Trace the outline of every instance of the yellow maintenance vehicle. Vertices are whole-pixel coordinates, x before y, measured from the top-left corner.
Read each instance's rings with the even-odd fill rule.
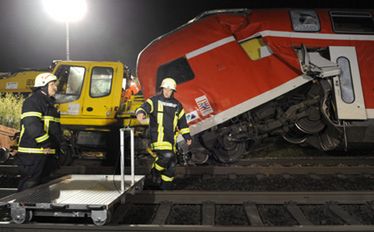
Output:
[[[118,157],[119,137],[119,128],[124,126],[135,127],[135,135],[142,137],[146,128],[144,125],[140,125],[136,119],[135,114],[136,109],[144,100],[143,96],[138,94],[140,87],[139,83],[135,77],[131,75],[128,67],[121,62],[101,61],[54,61],[50,68],[50,72],[54,73],[58,78],[58,90],[56,96],[57,106],[61,114],[61,124],[64,130],[64,135],[67,141],[66,145],[63,149],[64,156],[60,157],[60,161],[65,165],[70,164],[74,158],[103,159],[111,163]],[[26,93],[31,92],[31,88],[36,74],[32,79],[18,78],[3,78],[4,84],[0,84],[0,92],[7,92]],[[145,137],[135,141],[136,150],[139,152],[146,151],[146,144]],[[3,87],[11,84],[5,84],[6,81],[11,82],[13,87],[11,90]]]
[[[13,72],[0,74],[0,92],[3,93],[27,93],[31,92],[31,87],[33,86],[35,77],[39,74],[48,71],[48,69],[24,69],[26,70],[21,70]]]

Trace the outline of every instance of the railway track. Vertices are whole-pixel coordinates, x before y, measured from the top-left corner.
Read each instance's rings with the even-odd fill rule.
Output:
[[[258,161],[260,160],[248,161],[229,166],[225,165],[186,166],[177,166],[176,172],[176,176],[182,178],[186,176],[202,176],[211,177],[219,175],[228,175],[232,177],[239,175],[325,175],[334,175],[338,174],[343,175],[374,175],[374,165],[369,162],[374,161],[372,158],[366,160],[362,160],[360,164],[357,164],[357,160],[351,159],[343,159],[338,162],[338,159],[333,160],[325,159],[318,159],[319,163],[316,159],[312,159],[314,165],[310,165],[309,159],[303,159],[301,160],[309,163],[301,164],[294,159],[261,160],[261,163],[266,161],[267,165],[260,165],[254,161]],[[93,167],[80,165],[78,166],[65,166],[57,171],[57,176],[72,174],[106,174],[111,175],[114,171],[114,167]],[[16,165],[0,165],[0,190],[8,189],[9,190],[15,189],[17,180],[18,171]],[[139,174],[146,174],[150,171],[148,167],[140,167],[135,171]],[[290,164],[288,165],[280,165],[279,162]],[[252,163],[249,166],[247,162]],[[268,163],[272,161],[272,165]],[[331,165],[333,161],[335,165]]]
[[[242,168],[243,170],[248,168],[253,169],[264,167],[281,168],[296,168],[301,167],[305,168],[312,167],[312,168],[319,167],[326,167],[327,170],[332,166],[336,168],[352,167],[356,166],[365,167],[374,167],[374,156],[327,156],[317,157],[276,157],[258,158],[244,159],[236,163],[230,164],[215,164],[199,166],[190,165],[177,167],[177,171],[180,175],[186,173],[186,170],[222,170],[226,167],[237,169]],[[112,174],[114,168],[111,166],[101,166],[99,162],[98,162],[80,160],[71,166],[63,166],[57,171],[61,174],[68,174],[72,173],[81,174]],[[17,174],[16,166],[9,162],[9,164],[0,164],[0,173],[5,174]],[[136,169],[137,173],[141,174],[146,173],[150,164],[151,160],[144,161],[139,164]]]
[[[372,217],[362,216],[374,211],[374,192],[276,192],[272,193],[266,192],[221,192],[173,191],[145,191],[126,199],[125,203],[118,206],[113,213],[112,222],[108,225],[100,227],[84,222],[55,221],[55,218],[38,221],[38,219],[30,224],[21,225],[1,223],[0,231],[98,231],[372,231],[374,227],[374,221]]]
[[[228,226],[239,225],[251,227],[253,226],[272,227],[291,226],[319,226],[328,224],[337,226],[340,225],[354,225],[373,224],[374,222],[363,219],[358,212],[374,211],[372,203],[374,197],[371,192],[233,192],[229,191],[223,192],[203,191],[199,192],[189,191],[157,192],[149,191],[145,191],[128,200],[127,206],[124,207],[128,213],[132,211],[131,206],[156,204],[156,209],[153,215],[150,215],[150,224],[187,224],[186,222],[194,222],[201,225],[220,226]],[[136,221],[128,220],[128,224],[136,224]],[[367,207],[358,211],[352,211],[360,207]],[[147,222],[144,218],[140,217],[143,222]],[[134,215],[132,218],[140,219]],[[184,215],[181,219],[178,215]],[[329,221],[325,220],[329,217]]]
[[[266,159],[260,158],[245,160],[234,165],[182,166],[177,167],[177,191],[149,191],[146,185],[145,191],[128,198],[113,211],[111,223],[102,227],[94,226],[90,220],[80,220],[61,218],[35,217],[32,223],[20,225],[9,223],[9,213],[6,208],[2,209],[3,220],[0,224],[0,231],[143,231],[374,231],[374,187],[372,183],[374,179],[374,159],[370,157],[321,157],[288,158]],[[7,180],[8,176],[14,178],[17,174],[16,165],[0,166],[0,194],[6,195],[15,191],[15,179]],[[92,166],[77,165],[69,167],[65,167],[59,170],[60,175],[75,173],[89,174],[99,171],[108,174],[113,174],[113,168],[99,168]],[[317,184],[317,188],[309,188],[301,186],[305,181],[307,185]],[[14,185],[12,190],[2,185],[2,181]],[[138,168],[138,173],[147,173],[147,168]],[[206,188],[210,183],[213,187]],[[330,189],[328,180],[332,183]],[[295,186],[287,187],[290,183]]]
[[[355,155],[349,156],[350,155],[342,156],[316,156],[294,157],[269,157],[255,158],[243,159],[236,164],[244,166],[251,165],[267,166],[277,164],[277,165],[288,166],[298,165],[305,166],[321,165],[322,166],[330,166],[345,165],[350,166],[363,165],[374,166],[374,153],[372,156],[366,155],[368,156],[359,156]]]
[[[258,158],[247,160],[231,165],[215,165],[193,166],[178,166],[176,170],[176,177],[182,182],[187,178],[194,180],[197,178],[208,179],[216,179],[216,177],[227,177],[231,180],[241,176],[254,176],[257,180],[277,175],[283,176],[286,179],[298,178],[298,175],[310,176],[310,179],[315,179],[319,180],[325,176],[332,175],[339,176],[340,179],[348,179],[355,175],[363,176],[369,182],[374,176],[374,158],[370,157],[311,157],[303,157],[299,158],[277,158],[270,159],[262,158]],[[65,166],[58,170],[57,176],[61,176],[69,174],[106,174],[111,175],[114,171],[114,167],[101,167],[96,163],[92,165],[92,162],[80,162],[79,165],[71,166]],[[0,165],[0,197],[4,196],[16,191],[18,179],[17,175],[18,171],[16,165]],[[136,169],[137,174],[147,174],[150,168],[143,166]]]

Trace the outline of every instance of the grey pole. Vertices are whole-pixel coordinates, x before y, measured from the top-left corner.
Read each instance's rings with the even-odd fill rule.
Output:
[[[125,166],[124,157],[124,130],[122,127],[120,130],[120,148],[121,152],[120,161],[121,181],[121,193],[124,193],[125,187],[124,185],[125,181],[125,175],[124,164]]]
[[[67,21],[65,22],[66,28],[66,59],[69,60],[70,60],[70,51],[69,36],[69,22]]]

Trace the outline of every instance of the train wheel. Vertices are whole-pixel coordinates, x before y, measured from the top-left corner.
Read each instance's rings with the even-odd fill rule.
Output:
[[[337,148],[341,142],[337,135],[336,135],[333,133],[328,133],[331,131],[325,131],[325,133],[322,133],[320,136],[320,145],[323,150],[326,151],[332,150]]]
[[[295,123],[295,125],[298,129],[307,134],[315,134],[320,132],[324,129],[326,125],[325,124],[322,120],[320,112],[318,107],[312,107],[308,109],[308,116],[300,119]]]
[[[321,131],[325,128],[326,125],[320,120],[313,121],[307,118],[302,118],[295,124],[297,128],[301,130],[303,132],[309,134],[315,134]]]
[[[209,158],[209,154],[208,151],[194,151],[193,153],[192,151],[191,158],[191,162],[195,163],[193,164],[197,164],[199,165],[203,164],[207,162]]]
[[[300,144],[304,143],[307,139],[307,135],[296,127],[291,127],[289,131],[286,134],[282,135],[283,139],[284,139],[288,142],[295,144]]]
[[[232,141],[230,138],[230,134],[226,134],[228,135],[224,135],[222,139],[217,139],[217,141],[216,145],[214,149],[214,155],[220,162],[225,163],[232,163],[238,161],[240,157],[246,150],[246,146],[245,142],[240,142]]]

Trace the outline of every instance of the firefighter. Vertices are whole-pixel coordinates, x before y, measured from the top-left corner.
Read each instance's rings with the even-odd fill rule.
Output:
[[[146,115],[149,115],[150,123],[149,121],[150,129],[151,149],[156,155],[151,172],[153,176],[159,176],[161,180],[161,189],[166,190],[172,190],[174,187],[173,181],[174,179],[177,160],[175,152],[176,136],[178,133],[182,135],[188,145],[192,145],[192,139],[190,134],[190,130],[187,124],[184,110],[180,102],[174,98],[174,93],[176,90],[176,83],[173,79],[168,77],[163,80],[160,86],[161,90],[161,93],[148,99],[136,110],[136,115],[139,122],[143,124],[146,123]]]
[[[135,95],[140,92],[141,86],[139,82],[137,81],[135,77],[131,75],[129,79],[124,79],[123,83],[122,84],[122,90],[121,101],[124,102],[128,101],[131,97],[133,95]]]
[[[63,140],[60,124],[60,114],[54,106],[54,97],[57,91],[57,84],[56,86],[57,77],[50,73],[43,73],[36,76],[32,95],[25,100],[22,107],[20,140],[19,141],[18,152],[15,159],[18,166],[21,177],[18,187],[18,191],[24,190],[45,182],[49,180],[50,176],[57,167],[56,153]]]

